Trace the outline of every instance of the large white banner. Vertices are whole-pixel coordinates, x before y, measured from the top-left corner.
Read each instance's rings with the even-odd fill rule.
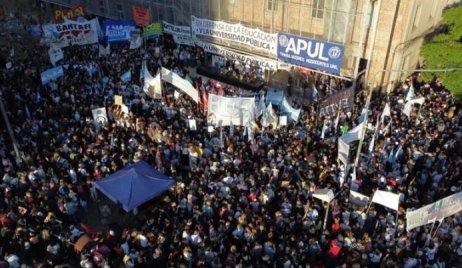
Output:
[[[372,199],[372,202],[375,203],[380,204],[384,206],[397,211],[399,207],[399,195],[394,193],[388,192],[386,191],[376,190]]]
[[[352,204],[360,206],[367,206],[369,202],[369,197],[358,192],[351,190],[350,189],[349,196],[349,202]]]
[[[93,44],[98,42],[98,35],[99,23],[97,19],[92,20],[79,22],[77,21],[66,20],[65,22],[58,24],[47,24],[42,26],[43,30],[43,37],[42,41],[46,43],[54,43],[55,46],[60,47],[66,47],[70,45],[82,45]]]
[[[411,211],[406,212],[406,218],[407,222],[406,227],[408,231],[421,226],[431,223],[435,221],[440,220],[453,215],[461,211],[462,211],[462,192],[459,192],[418,209]]]
[[[334,193],[331,189],[327,189],[328,188],[324,189],[320,189],[316,190],[313,194],[313,197],[321,200],[325,202],[330,203],[335,197]]]
[[[273,34],[267,33],[258,29],[252,29],[239,24],[232,24],[220,21],[214,21],[206,19],[197,18],[193,16],[191,17],[192,35],[195,40],[199,36],[201,36],[235,42],[263,51],[275,56],[277,55],[277,34]]]
[[[197,90],[192,86],[190,82],[184,79],[177,74],[163,67],[161,69],[161,79],[166,82],[170,83],[183,91],[189,96],[197,103],[199,102],[199,95]]]
[[[238,125],[242,126],[246,126],[249,121],[254,121],[255,101],[255,97],[225,97],[217,95],[210,94],[208,100],[208,109],[207,120],[208,124],[217,125],[221,122],[221,126]]]
[[[257,65],[265,69],[273,70],[277,70],[278,65],[277,61],[254,56],[244,55],[227,49],[221,46],[209,43],[199,41],[195,41],[195,45],[202,47],[206,52],[215,54],[223,56],[229,59],[236,59],[244,63],[249,62]]]

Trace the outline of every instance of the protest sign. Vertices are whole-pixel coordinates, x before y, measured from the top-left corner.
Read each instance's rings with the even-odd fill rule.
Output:
[[[255,100],[254,97],[249,98],[245,97],[225,97],[213,94],[210,94],[208,100],[208,107],[207,122],[210,124],[215,125],[221,122],[222,126],[228,126],[232,123],[235,125],[246,126],[249,121],[254,121]]]

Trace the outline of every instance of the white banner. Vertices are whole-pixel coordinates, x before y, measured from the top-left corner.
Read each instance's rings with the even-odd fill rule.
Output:
[[[163,26],[163,32],[166,33],[170,34],[174,36],[178,36],[191,37],[191,28],[188,26],[180,26],[168,23],[169,22],[163,21],[162,20]]]
[[[334,192],[330,189],[318,189],[320,190],[316,190],[313,194],[313,197],[321,200],[325,202],[330,203],[335,197]]]
[[[352,204],[360,206],[367,206],[369,202],[369,197],[355,191],[351,190],[350,189],[349,202]]]
[[[265,69],[273,70],[277,70],[278,66],[277,61],[260,57],[256,57],[242,54],[229,50],[221,46],[209,43],[199,41],[195,41],[195,45],[202,47],[206,52],[215,54],[223,56],[229,59],[236,59],[244,63],[249,62],[257,65]]]
[[[166,82],[170,83],[183,91],[189,96],[197,103],[199,102],[199,95],[197,90],[192,86],[190,82],[182,78],[177,74],[163,67],[162,66],[161,73],[161,79]]]
[[[106,110],[103,106],[102,108],[97,108],[92,110],[93,120],[94,118],[95,122],[98,122],[102,124],[107,124],[108,122],[108,118]]]
[[[277,55],[277,43],[278,39],[277,34],[270,34],[260,30],[261,29],[252,29],[239,24],[232,24],[220,21],[214,21],[206,19],[202,19],[192,16],[191,19],[192,35],[195,40],[198,36],[202,36],[215,39],[220,39],[226,41],[236,42],[268,53],[275,56]]]
[[[232,124],[235,125],[246,126],[249,121],[254,121],[255,97],[226,97],[210,94],[208,100],[208,109],[207,120],[208,124],[217,125],[221,122],[221,126],[228,126]]]
[[[397,211],[399,206],[399,195],[394,193],[388,192],[386,191],[376,190],[372,199],[372,202],[375,203],[380,204],[384,206]]]
[[[49,50],[49,55],[50,61],[54,67],[56,64],[56,63],[64,58],[64,55],[62,49],[59,47],[51,46]]]
[[[173,35],[173,39],[176,44],[183,45],[187,45],[191,46],[193,45],[193,41],[191,37],[179,36]]]
[[[435,221],[440,220],[453,215],[461,211],[462,211],[462,192],[459,192],[418,209],[411,211],[406,211],[407,230],[409,231],[415,228],[431,223]]]
[[[350,146],[346,143],[340,138],[338,140],[338,160],[344,164],[346,166],[348,163],[349,154]]]
[[[68,20],[62,23],[58,24],[47,24],[42,26],[43,30],[43,37],[42,41],[46,43],[54,43],[58,47],[66,47],[70,45],[82,45],[93,44],[98,42],[98,35],[99,23],[97,19],[92,19],[94,20],[80,22]]]

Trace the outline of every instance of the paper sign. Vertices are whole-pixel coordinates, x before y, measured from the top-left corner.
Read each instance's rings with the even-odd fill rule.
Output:
[[[114,97],[114,101],[116,105],[123,105],[123,97],[119,95],[115,95]]]
[[[195,119],[189,119],[189,127],[191,131],[195,131],[197,130],[196,121]]]
[[[124,114],[129,114],[129,110],[127,106],[123,104],[121,104],[121,109]]]
[[[208,126],[208,128],[207,128],[209,133],[215,132],[214,131],[214,127],[212,126]]]

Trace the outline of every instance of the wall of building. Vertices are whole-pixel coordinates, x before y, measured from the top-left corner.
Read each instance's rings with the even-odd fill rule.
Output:
[[[372,56],[370,63],[370,81],[379,83],[398,80],[401,75],[397,73],[387,73],[383,75],[375,75],[383,69],[402,69],[415,68],[419,60],[419,48],[423,41],[425,34],[438,25],[441,18],[442,9],[449,4],[453,4],[456,0],[333,0],[173,0],[139,0],[135,1],[117,0],[51,0],[45,2],[53,2],[71,6],[84,2],[91,13],[113,18],[131,18],[131,5],[134,4],[151,8],[152,21],[164,20],[180,25],[190,25],[190,18],[191,14],[197,17],[243,24],[248,27],[257,28],[270,33],[284,32],[337,43],[345,45],[345,53],[341,75],[352,77],[355,73],[357,59]],[[373,10],[372,3],[376,6],[381,2],[375,40],[372,40],[375,27],[372,14]],[[246,47],[232,47],[248,53],[259,53]]]

